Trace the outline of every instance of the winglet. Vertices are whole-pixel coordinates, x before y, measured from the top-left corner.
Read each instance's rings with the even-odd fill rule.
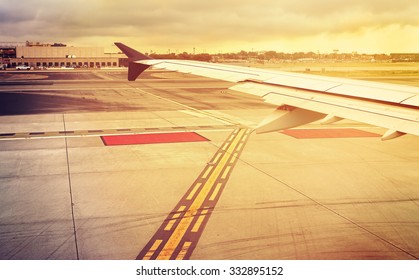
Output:
[[[152,58],[146,55],[131,48],[121,43],[117,42],[113,43],[131,60],[133,61],[136,60],[152,59]]]
[[[128,57],[129,64],[128,65],[128,80],[131,81],[135,81],[138,76],[149,67],[149,65],[143,64],[141,64],[141,60],[148,60],[152,59],[152,58],[133,49],[121,43],[117,42],[113,43]]]

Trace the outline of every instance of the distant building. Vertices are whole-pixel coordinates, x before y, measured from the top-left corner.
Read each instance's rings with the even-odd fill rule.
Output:
[[[393,62],[419,62],[419,53],[391,53],[390,55]]]
[[[25,44],[19,43],[0,43],[0,63],[8,64],[9,67],[15,67],[18,65],[22,64],[35,67],[73,67],[88,68],[111,67],[119,67],[121,64],[120,60],[127,57],[125,55],[117,54],[104,54],[104,47],[68,47],[63,43],[46,44],[27,42]]]

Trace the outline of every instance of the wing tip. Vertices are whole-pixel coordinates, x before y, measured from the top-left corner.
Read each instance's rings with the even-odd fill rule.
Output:
[[[132,61],[137,60],[145,60],[152,59],[152,58],[120,42],[114,42],[115,45]]]
[[[135,61],[142,60],[148,60],[152,59],[152,58],[136,50],[131,48],[124,44],[120,42],[114,42],[114,43],[128,58],[129,63],[128,64],[128,80],[131,81],[135,81],[140,74],[146,70],[149,66],[150,65],[141,64],[141,62],[137,62]]]

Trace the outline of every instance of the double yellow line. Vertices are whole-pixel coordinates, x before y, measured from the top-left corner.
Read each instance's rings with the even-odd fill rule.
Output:
[[[205,171],[202,178],[207,179],[198,192],[196,185],[192,191],[194,195],[188,195],[189,200],[195,195],[195,198],[188,209],[180,207],[183,211],[177,212],[173,215],[172,219],[169,223],[171,229],[174,225],[173,219],[180,217],[180,212],[186,211],[155,259],[162,260],[167,260],[171,259],[178,248],[182,240],[189,231],[193,232],[197,232],[209,211],[203,206],[207,200],[214,200],[218,193],[222,185],[218,180],[225,180],[228,172],[232,170],[231,164],[235,163],[239,153],[237,152],[238,148],[242,148],[244,142],[251,131],[248,129],[239,129],[237,133],[230,138],[231,141],[229,145],[223,147],[224,151],[218,151],[212,163],[219,162],[216,166],[211,168],[209,172]],[[162,244],[163,240],[157,238],[143,259],[150,259],[155,253],[158,248]],[[191,241],[185,241],[181,249],[175,259],[183,259],[191,245]],[[191,225],[197,216],[196,221],[191,230]]]

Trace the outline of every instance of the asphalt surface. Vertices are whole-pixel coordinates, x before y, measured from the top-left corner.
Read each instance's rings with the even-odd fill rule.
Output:
[[[0,75],[0,259],[293,259],[418,259],[419,252],[419,137],[408,135],[384,143],[375,135],[383,134],[383,129],[345,120],[326,127],[316,123],[299,128],[320,130],[318,138],[295,138],[286,133],[254,134],[251,129],[275,108],[259,100],[227,90],[231,83],[161,71],[148,71],[136,82],[125,82],[126,71],[71,71],[7,72]],[[209,141],[106,146],[100,136],[169,133],[195,132]],[[370,137],[334,137],[330,130],[350,129],[374,134]]]

